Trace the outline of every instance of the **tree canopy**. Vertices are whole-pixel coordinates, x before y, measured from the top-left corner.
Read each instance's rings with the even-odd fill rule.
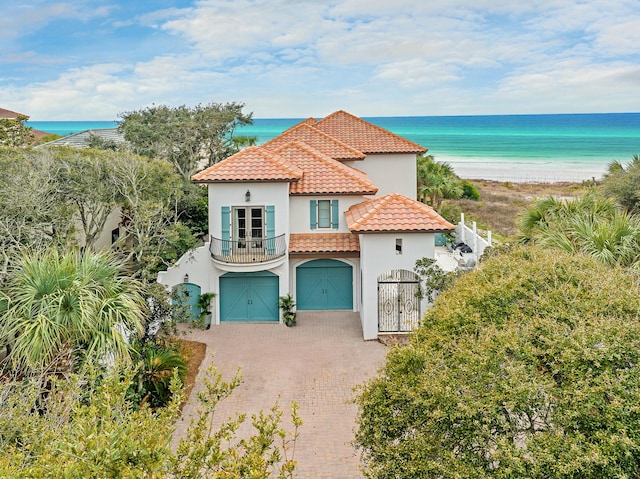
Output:
[[[31,127],[27,127],[24,123],[30,118],[28,116],[18,115],[16,119],[10,118],[4,118],[0,119],[0,145],[9,146],[23,146],[33,143],[34,137]]]
[[[359,411],[356,443],[362,451],[367,478],[411,477],[456,478],[571,478],[636,477],[640,468],[640,293],[635,277],[623,268],[607,266],[585,255],[521,247],[486,260],[479,269],[464,276],[438,297],[408,346],[391,349],[381,373],[364,386],[357,400]]]
[[[145,156],[159,158],[169,161],[184,178],[188,179],[202,166],[209,166],[237,152],[240,145],[239,141],[234,141],[233,134],[237,126],[252,124],[252,114],[243,114],[244,103],[212,103],[205,105],[171,107],[163,105],[144,108],[139,110],[121,113],[122,122],[118,127],[135,152]]]
[[[204,191],[185,182],[169,162],[160,159],[143,157],[124,151],[63,148],[65,147],[36,149],[0,148],[0,168],[4,172],[0,177],[0,244],[1,248],[0,279],[19,250],[26,247],[33,249],[79,247],[93,249],[97,240],[103,234],[108,215],[120,214],[120,238],[113,247],[125,256],[136,276],[147,279],[152,278],[160,265],[176,259],[196,244],[195,235],[203,234],[203,214],[201,205]],[[188,214],[177,207],[185,194],[191,206]],[[180,223],[180,216],[184,216],[187,226]]]
[[[429,204],[435,209],[439,211],[442,205],[443,199],[453,199],[463,197],[476,200],[479,199],[479,193],[471,183],[461,180],[455,173],[452,167],[447,162],[439,162],[431,155],[419,155],[417,159],[417,196],[418,200]]]

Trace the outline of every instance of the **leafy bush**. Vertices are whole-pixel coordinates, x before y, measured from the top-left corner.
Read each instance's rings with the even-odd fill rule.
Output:
[[[301,422],[294,402],[291,409],[291,431],[285,430],[282,423],[282,411],[277,404],[267,411],[251,415],[253,431],[239,439],[236,433],[247,417],[243,415],[226,420],[218,427],[214,427],[214,412],[219,402],[229,397],[242,380],[237,374],[227,383],[212,365],[203,378],[204,390],[198,394],[200,404],[197,415],[192,420],[185,437],[179,440],[175,454],[170,446],[182,396],[177,377],[172,378],[173,398],[165,408],[132,407],[128,392],[134,380],[134,370],[114,368],[106,373],[98,369],[56,378],[33,378],[22,381],[0,383],[0,477],[16,479],[47,478],[159,478],[191,479],[247,477],[265,479],[270,477],[293,478],[296,465],[293,454]]]
[[[469,181],[463,180],[462,183],[462,190],[463,188],[462,198],[476,201],[480,199],[480,194],[477,188]]]
[[[608,267],[587,256],[523,248],[491,256],[476,271],[466,274],[438,297],[409,346],[392,348],[382,371],[363,388],[357,400],[359,411],[356,444],[361,449],[368,477],[501,478],[573,478],[636,477],[640,462],[640,297],[635,277],[621,268]]]
[[[628,211],[634,213],[640,212],[640,155],[634,155],[631,161],[625,165],[617,161],[611,163],[601,185],[601,189],[606,196],[613,198]]]

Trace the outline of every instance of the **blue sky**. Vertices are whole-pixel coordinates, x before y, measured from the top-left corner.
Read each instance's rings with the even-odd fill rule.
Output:
[[[640,112],[640,2],[636,0],[345,0],[341,1],[299,0],[24,0],[4,3],[0,9],[0,106],[30,115],[32,120],[115,120],[119,113],[157,104],[176,105],[234,101],[243,102],[256,118],[323,116],[340,108],[360,116],[440,115],[619,112]]]

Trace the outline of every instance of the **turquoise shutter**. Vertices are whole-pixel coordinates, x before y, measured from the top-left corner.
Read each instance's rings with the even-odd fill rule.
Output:
[[[224,255],[229,255],[230,253],[230,215],[230,207],[226,206],[221,206],[221,219],[222,253]]]
[[[275,209],[274,205],[268,205],[265,207],[266,225],[266,254],[275,254]]]
[[[332,228],[334,229],[338,229],[339,227],[339,207],[338,200],[332,200],[331,203],[331,218]]]
[[[310,227],[312,230],[317,228],[317,201],[315,200],[310,200]]]

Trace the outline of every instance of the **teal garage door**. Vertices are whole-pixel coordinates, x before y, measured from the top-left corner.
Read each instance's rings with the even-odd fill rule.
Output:
[[[296,268],[296,297],[298,310],[340,310],[345,309],[349,310],[353,308],[352,266],[340,261],[323,259],[308,262]]]
[[[220,320],[230,322],[273,321],[279,321],[278,299],[279,283],[278,276],[269,272],[256,272],[254,273],[227,273],[220,277]]]

